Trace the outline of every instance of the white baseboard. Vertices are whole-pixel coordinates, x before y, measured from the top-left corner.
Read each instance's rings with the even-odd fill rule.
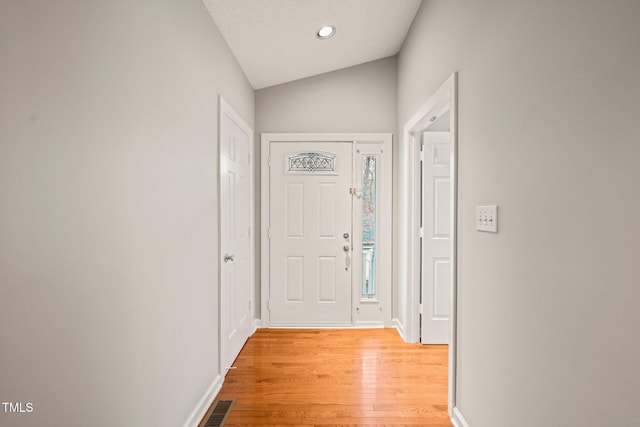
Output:
[[[393,320],[392,318],[392,325],[398,332],[401,337],[406,341],[404,333],[404,328],[401,322],[398,318],[394,318]]]
[[[380,321],[359,321],[361,322],[356,322],[353,326],[354,329],[373,329],[384,328],[384,323]]]
[[[183,425],[183,427],[197,427],[202,420],[221,389],[224,380],[221,375],[217,375],[210,386],[207,389]]]
[[[451,421],[455,427],[469,427],[469,425],[464,418],[460,412],[457,407],[454,407],[452,413]]]
[[[352,322],[336,321],[284,321],[274,322],[272,321],[268,328],[275,329],[340,329],[344,328],[348,329],[353,328]]]
[[[262,323],[261,319],[254,319],[252,327],[252,329],[250,332],[249,336],[252,336],[256,331],[258,329],[262,327]]]

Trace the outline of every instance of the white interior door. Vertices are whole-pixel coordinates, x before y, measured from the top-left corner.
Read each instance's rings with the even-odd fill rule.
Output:
[[[269,228],[270,270],[269,310],[271,326],[351,326],[351,257],[352,197],[349,192],[352,181],[352,143],[336,142],[271,142],[270,147],[270,223]]]
[[[252,131],[232,109],[221,99],[220,118],[220,252],[221,257],[220,304],[220,361],[223,374],[227,371],[239,353],[249,336],[252,324],[253,262],[251,235],[253,227],[251,169]]]
[[[450,132],[441,132],[427,131],[422,133],[423,141],[423,159],[422,200],[423,224],[422,255],[422,309],[421,342],[427,344],[448,344],[450,327],[450,306],[452,273],[451,254],[451,228],[452,224],[451,205],[451,160],[452,148]]]

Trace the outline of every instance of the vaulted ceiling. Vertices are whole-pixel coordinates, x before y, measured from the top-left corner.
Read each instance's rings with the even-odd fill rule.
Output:
[[[398,53],[422,0],[204,0],[208,10],[244,71],[254,89],[259,89],[392,56]],[[325,40],[318,39],[315,34],[323,25],[333,25],[336,29],[335,35]]]

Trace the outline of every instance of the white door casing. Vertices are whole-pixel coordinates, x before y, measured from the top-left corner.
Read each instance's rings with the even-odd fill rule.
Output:
[[[351,226],[352,198],[349,192],[352,181],[352,145],[338,142],[277,142],[270,145],[270,192],[271,196],[270,213],[270,316],[271,326],[351,326]]]
[[[450,329],[449,317],[451,288],[451,151],[450,131],[424,131],[422,135],[422,163],[423,167],[422,180],[422,279],[422,306],[421,343],[426,344],[448,344]]]
[[[254,286],[254,270],[252,233],[253,227],[253,200],[252,169],[253,131],[221,96],[220,99],[220,142],[219,147],[220,177],[220,366],[221,371],[224,376],[242,348],[252,331],[253,321],[252,303]]]
[[[261,323],[263,327],[345,326],[364,327],[391,327],[392,281],[391,225],[392,219],[392,135],[388,133],[262,133],[261,138],[262,149],[261,162]],[[376,233],[376,240],[379,244],[379,250],[376,254],[376,276],[378,284],[376,299],[361,298],[360,288],[363,282],[358,275],[362,275],[362,248],[357,239],[359,221],[355,220],[358,210],[362,208],[362,188],[352,188],[352,193],[346,201],[352,208],[351,212],[341,215],[344,219],[350,218],[348,238],[344,238],[344,232],[338,231],[339,250],[343,249],[344,245],[352,244],[350,273],[352,290],[350,322],[330,323],[318,321],[303,324],[291,321],[285,324],[271,318],[270,304],[273,308],[274,302],[270,300],[272,286],[280,286],[272,281],[272,247],[278,249],[271,241],[272,231],[272,204],[278,204],[287,207],[272,196],[271,173],[272,168],[282,171],[280,167],[274,166],[276,160],[271,157],[271,146],[283,143],[294,143],[296,152],[303,152],[302,147],[311,147],[316,151],[327,151],[314,144],[328,142],[351,147],[353,170],[349,182],[357,187],[363,185],[357,174],[363,174],[362,157],[365,153],[379,155],[379,222]],[[330,262],[325,259],[325,268]]]

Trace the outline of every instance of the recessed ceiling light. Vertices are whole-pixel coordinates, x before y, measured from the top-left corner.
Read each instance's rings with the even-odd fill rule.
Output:
[[[334,35],[336,30],[334,26],[324,26],[319,29],[317,33],[317,37],[320,39],[327,39],[333,36]]]

